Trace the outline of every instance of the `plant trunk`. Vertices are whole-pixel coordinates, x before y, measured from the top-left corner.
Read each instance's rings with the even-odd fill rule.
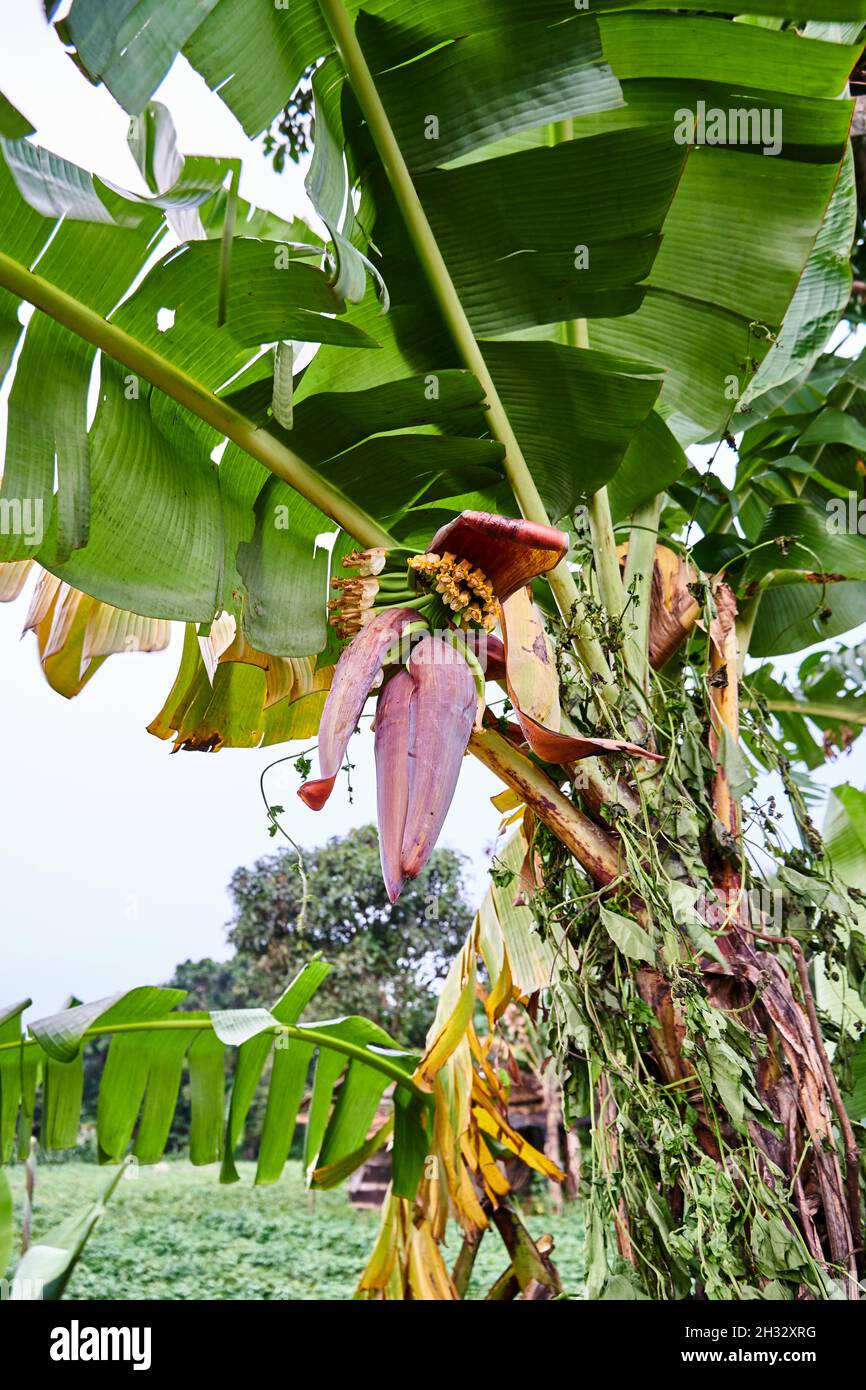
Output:
[[[560,1087],[552,1066],[546,1066],[541,1075],[541,1091],[545,1122],[544,1153],[558,1168],[562,1169],[562,1148],[560,1138],[560,1129],[562,1112]],[[561,1215],[562,1207],[562,1187],[554,1182],[550,1187],[552,1210]]]

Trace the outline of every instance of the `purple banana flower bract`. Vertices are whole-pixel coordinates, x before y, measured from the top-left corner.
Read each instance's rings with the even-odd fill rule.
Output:
[[[401,868],[406,878],[415,878],[423,869],[434,847],[452,800],[476,714],[477,695],[473,676],[463,656],[440,638],[423,636],[413,650],[409,664],[409,673],[414,686],[409,708],[408,799],[401,854]]]
[[[343,651],[336,666],[332,683],[325,705],[319,730],[319,779],[305,783],[298,791],[302,799],[311,809],[320,810],[329,797],[346,752],[349,740],[356,727],[372,683],[389,649],[409,623],[420,620],[420,615],[410,608],[391,608],[378,612]]]
[[[569,541],[567,534],[551,526],[482,512],[464,511],[435,534],[427,549],[437,554],[451,552],[479,567],[490,581],[498,600],[502,603],[513,593],[536,577],[553,569],[567,554]]]
[[[402,845],[408,802],[409,784],[408,780],[410,705],[416,685],[406,669],[402,669],[384,685],[379,696],[375,724],[375,754],[377,789],[377,813],[383,878],[390,902],[396,902],[406,881],[401,864]]]

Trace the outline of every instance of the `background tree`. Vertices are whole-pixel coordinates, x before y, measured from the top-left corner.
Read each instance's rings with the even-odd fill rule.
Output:
[[[362,1013],[407,1046],[421,1048],[435,1008],[437,988],[468,931],[472,913],[465,891],[462,857],[449,849],[438,849],[419,878],[410,883],[396,905],[390,905],[382,882],[377,830],[369,825],[303,853],[306,895],[295,851],[287,849],[235,870],[229,888],[235,907],[227,937],[236,952],[230,961],[189,960],[177,966],[170,985],[190,990],[186,1008],[246,1007],[278,996],[303,965],[317,952],[334,968],[316,996],[321,1016]]]
[[[470,925],[473,913],[466,896],[463,857],[448,849],[438,849],[419,878],[411,883],[396,906],[389,903],[382,883],[376,827],[366,826],[303,853],[307,901],[296,852],[286,849],[234,871],[229,887],[235,905],[227,936],[235,951],[228,960],[186,960],[177,966],[167,987],[188,991],[182,1009],[245,1009],[274,1001],[316,952],[333,967],[317,994],[317,1006],[321,1018],[362,1013],[406,1047],[421,1050],[435,1010],[438,988]],[[92,1122],[97,1118],[98,1094],[108,1048],[107,1039],[96,1039],[84,1053],[83,1119]],[[183,1082],[171,1128],[171,1147],[185,1150],[190,1134],[190,1086]],[[253,1104],[245,1157],[256,1156],[270,1072],[268,1068]],[[230,1057],[228,1084],[234,1075]]]

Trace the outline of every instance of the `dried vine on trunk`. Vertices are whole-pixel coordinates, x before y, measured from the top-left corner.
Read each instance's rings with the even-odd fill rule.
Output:
[[[655,737],[667,763],[611,805],[585,786],[570,795],[604,839],[562,833],[562,806],[516,775],[509,780],[531,802],[539,823],[532,848],[543,879],[531,902],[541,932],[566,931],[578,957],[576,970],[562,964],[551,990],[547,1043],[560,1061],[568,1117],[591,1113],[587,1294],[613,1288],[620,1296],[744,1298],[857,1298],[862,1233],[857,1146],[827,1053],[809,979],[809,962],[819,954],[832,961],[827,914],[816,907],[808,885],[830,881],[814,830],[800,849],[778,850],[772,890],[746,856],[744,824],[773,821],[761,807],[744,816],[735,596],[725,583],[715,581],[696,603],[677,606],[692,626],[685,656],[652,679],[658,698]],[[767,931],[766,902],[797,922],[796,933]],[[592,697],[579,691],[571,712],[586,725]],[[841,885],[833,884],[836,909],[854,909]],[[506,776],[507,756],[484,758]],[[657,574],[652,593],[657,607],[665,590]],[[680,582],[696,589],[694,573],[683,567]],[[632,717],[626,695],[618,712],[624,724]],[[761,738],[760,714],[749,730]],[[775,843],[772,822],[764,845]]]

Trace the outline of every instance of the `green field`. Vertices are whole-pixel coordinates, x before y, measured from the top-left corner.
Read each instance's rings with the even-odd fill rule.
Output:
[[[303,1189],[300,1163],[289,1163],[280,1183],[270,1187],[253,1187],[254,1163],[240,1163],[241,1182],[231,1187],[219,1185],[217,1166],[197,1169],[180,1159],[159,1168],[139,1168],[120,1183],[68,1286],[67,1297],[80,1299],[341,1300],[351,1297],[378,1230],[378,1214],[353,1210],[342,1190],[311,1195]],[[39,1166],[37,1179],[33,1237],[96,1198],[108,1180],[108,1171],[90,1163],[74,1161]],[[567,1292],[579,1295],[583,1270],[582,1223],[579,1206],[572,1206],[561,1219],[541,1211],[524,1218],[534,1237],[551,1230],[556,1240],[556,1260]],[[506,1266],[505,1251],[497,1234],[491,1230],[482,1241],[472,1292],[480,1297]],[[16,1197],[20,1195],[24,1171],[19,1167],[10,1174]],[[453,1236],[448,1257],[456,1254],[457,1240]]]

